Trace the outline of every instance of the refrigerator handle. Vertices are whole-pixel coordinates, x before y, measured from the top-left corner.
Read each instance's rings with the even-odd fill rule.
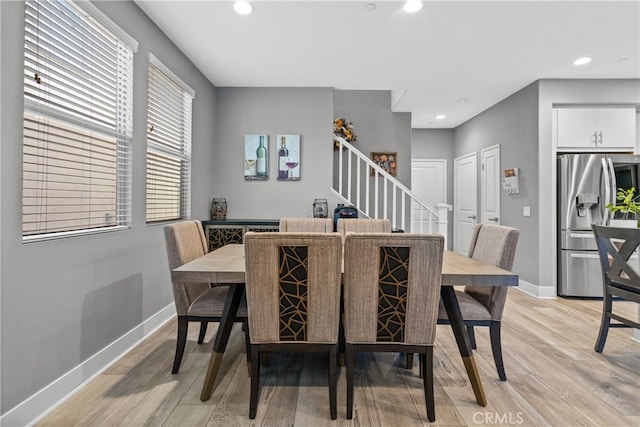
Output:
[[[611,196],[610,203],[615,204],[616,204],[617,186],[615,171],[615,169],[612,161],[611,158],[607,157],[607,162],[609,166],[609,170],[611,175],[610,177],[611,191]]]
[[[616,187],[615,172],[612,161],[609,157],[604,157],[602,161],[603,172],[605,184],[605,201],[601,204],[602,214],[602,225],[607,225],[607,221],[609,216],[609,211],[604,207],[608,204],[611,203],[615,204]]]
[[[609,169],[607,160],[609,159],[603,156],[602,160],[602,169],[604,180],[604,192],[605,190],[604,199],[604,203],[600,204],[602,223],[603,226],[607,225],[608,214],[606,214],[606,208],[603,207],[610,202],[611,193],[611,189],[610,185],[611,183]]]

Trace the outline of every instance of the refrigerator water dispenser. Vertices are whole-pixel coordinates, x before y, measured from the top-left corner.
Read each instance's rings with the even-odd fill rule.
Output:
[[[590,210],[593,206],[597,206],[599,202],[599,196],[596,194],[577,194],[576,199],[577,215],[582,217],[585,216],[589,216]]]

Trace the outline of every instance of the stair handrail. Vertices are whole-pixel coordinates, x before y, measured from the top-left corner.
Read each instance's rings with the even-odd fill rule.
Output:
[[[398,180],[340,136],[334,134],[334,139],[338,144],[340,154],[346,149],[349,153],[354,155],[367,166],[374,170],[376,179],[380,174],[384,179],[384,201],[383,205],[384,209],[383,217],[387,218],[388,183],[391,183],[394,200],[394,206],[392,222],[393,226],[397,228],[395,202],[398,189],[419,206],[419,232],[423,232],[424,213],[428,215],[429,223],[429,233],[433,232],[431,224],[434,218],[439,225],[439,232],[446,231],[446,214],[448,205],[439,204],[437,210],[419,198]],[[347,173],[347,193],[346,198],[343,192],[343,156],[340,155],[338,169],[338,190],[331,190],[342,199],[355,206],[363,216],[371,217],[369,210],[369,179],[365,183],[365,201],[366,209],[361,209],[360,196],[360,185],[357,186],[357,195],[355,204],[351,195],[351,183],[352,173]],[[402,196],[401,217],[402,229],[405,229],[405,198]],[[352,156],[348,155],[348,170],[351,171]],[[378,211],[378,202],[375,206],[374,218],[379,218]],[[360,179],[360,161],[357,166],[358,185]],[[377,178],[375,184],[375,193],[377,198],[379,186]]]

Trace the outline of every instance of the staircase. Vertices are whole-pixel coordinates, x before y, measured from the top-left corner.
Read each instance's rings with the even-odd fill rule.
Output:
[[[435,233],[442,234],[447,241],[447,212],[450,206],[446,204],[439,204],[435,207],[429,205],[418,198],[410,190],[371,160],[343,138],[338,136],[333,137],[341,148],[335,153],[334,162],[334,179],[333,186],[330,190],[341,200],[357,209],[360,216],[367,218],[387,218],[391,220],[392,227],[406,232],[421,233]]]

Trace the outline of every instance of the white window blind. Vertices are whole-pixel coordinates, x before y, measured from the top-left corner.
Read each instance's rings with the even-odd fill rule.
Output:
[[[192,99],[195,93],[151,54],[149,58],[148,81],[147,163],[146,188],[146,222],[151,223],[190,218],[191,146]]]
[[[131,211],[132,74],[133,56],[138,44],[88,2],[26,0],[24,89],[25,93],[23,154],[23,235],[25,240],[63,236],[130,226]]]

